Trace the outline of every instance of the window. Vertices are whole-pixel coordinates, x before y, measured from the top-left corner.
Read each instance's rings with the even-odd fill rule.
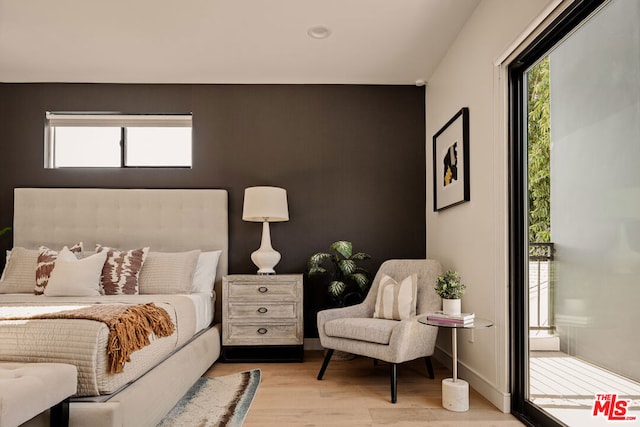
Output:
[[[104,113],[69,113],[47,112],[45,126],[45,168],[85,167],[182,167],[187,168],[192,166],[192,114],[141,114],[137,115]]]

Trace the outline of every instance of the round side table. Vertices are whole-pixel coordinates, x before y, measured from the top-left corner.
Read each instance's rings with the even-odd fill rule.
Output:
[[[473,322],[465,324],[459,324],[448,322],[442,322],[429,319],[425,316],[417,320],[421,323],[432,326],[451,329],[452,333],[452,378],[447,378],[442,381],[442,406],[446,409],[457,412],[463,412],[469,410],[469,400],[468,383],[457,377],[457,329],[470,329],[491,327],[494,323],[488,320],[476,317]]]

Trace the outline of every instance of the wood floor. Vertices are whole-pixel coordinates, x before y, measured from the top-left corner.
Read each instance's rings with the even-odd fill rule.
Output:
[[[323,357],[321,351],[306,351],[304,363],[250,363],[246,364],[217,362],[205,375],[216,377],[257,368],[261,369],[261,383],[243,427],[314,427],[375,427],[382,426],[415,427],[435,426],[443,427],[478,426],[523,426],[518,420],[509,414],[502,413],[474,390],[470,390],[470,411],[458,414],[441,408],[441,379],[452,376],[450,370],[434,361],[435,380],[428,379],[424,362],[420,360],[400,365],[398,369],[398,403],[390,404],[389,368],[387,364],[380,363],[375,367],[371,359],[359,357],[350,361],[331,361],[321,382],[316,379]]]

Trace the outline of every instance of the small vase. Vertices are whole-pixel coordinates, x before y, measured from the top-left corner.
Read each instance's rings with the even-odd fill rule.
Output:
[[[442,299],[442,303],[443,309],[444,314],[455,315],[457,315],[461,314],[461,299]]]

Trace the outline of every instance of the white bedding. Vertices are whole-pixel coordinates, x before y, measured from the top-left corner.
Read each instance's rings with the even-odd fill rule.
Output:
[[[126,363],[123,372],[115,374],[108,373],[108,357],[106,353],[106,345],[109,331],[104,323],[88,320],[68,319],[16,321],[0,320],[0,360],[19,361],[72,363],[77,366],[79,375],[78,396],[84,396],[113,393],[123,386],[139,377],[187,342],[196,334],[210,325],[213,318],[213,303],[211,295],[204,294],[175,295],[119,295],[92,297],[51,297],[26,294],[8,294],[0,295],[0,313],[5,306],[90,304],[128,303],[137,304],[152,302],[166,310],[176,326],[176,331],[169,337],[153,339],[150,345],[133,353],[130,362]]]

